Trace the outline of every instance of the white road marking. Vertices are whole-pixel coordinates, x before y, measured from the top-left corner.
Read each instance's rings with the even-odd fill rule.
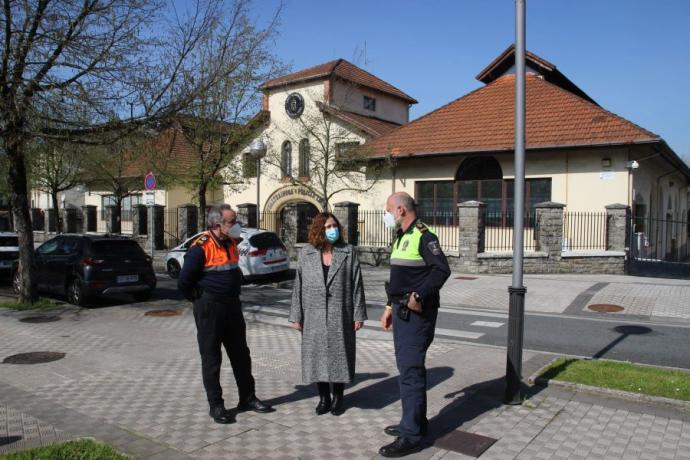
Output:
[[[506,323],[499,322],[479,321],[475,321],[470,325],[473,326],[487,327],[494,328],[498,328],[505,324]]]
[[[435,330],[436,334],[440,334],[445,336],[449,336],[470,339],[477,339],[483,336],[485,334],[475,332],[456,330],[441,328],[437,327]],[[376,328],[380,328],[380,321],[374,320],[367,320],[364,325]]]

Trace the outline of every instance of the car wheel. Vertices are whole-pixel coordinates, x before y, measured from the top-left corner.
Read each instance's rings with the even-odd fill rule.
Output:
[[[179,276],[181,268],[179,264],[176,260],[172,259],[167,262],[167,272],[169,276],[173,279],[177,279]]]
[[[70,283],[67,290],[67,295],[68,301],[72,304],[80,306],[86,306],[88,299],[84,292],[80,282],[78,278],[74,278]]]
[[[132,294],[133,297],[135,301],[140,302],[144,302],[150,300],[152,296],[152,292],[151,290],[147,290],[147,291],[136,292]]]

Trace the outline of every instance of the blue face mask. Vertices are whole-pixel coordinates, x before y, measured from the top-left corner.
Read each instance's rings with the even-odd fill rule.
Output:
[[[339,240],[340,234],[339,229],[337,228],[328,228],[330,229],[326,229],[325,234],[326,238],[329,243],[334,243]]]

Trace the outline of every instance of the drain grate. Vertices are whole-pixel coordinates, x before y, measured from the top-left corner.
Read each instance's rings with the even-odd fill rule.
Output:
[[[478,277],[466,276],[458,276],[454,278],[460,280],[476,280],[477,278]]]
[[[59,321],[61,318],[58,316],[32,316],[20,319],[20,322],[29,323],[45,323]]]
[[[32,352],[17,354],[6,357],[2,362],[6,364],[37,364],[46,363],[59,360],[65,357],[65,353],[59,352],[42,351],[38,352]]]
[[[459,430],[455,430],[438,439],[434,444],[436,447],[457,452],[472,457],[478,457],[496,442],[496,439],[480,435]]]
[[[587,306],[590,310],[601,313],[613,313],[622,311],[625,309],[621,306],[612,304],[594,304]]]
[[[147,311],[144,316],[163,317],[168,317],[177,316],[181,314],[181,311],[177,310],[167,309],[164,309],[160,310],[155,310]]]

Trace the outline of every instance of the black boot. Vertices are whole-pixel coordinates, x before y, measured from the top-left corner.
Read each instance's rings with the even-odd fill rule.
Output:
[[[317,415],[321,415],[327,413],[331,408],[331,398],[330,394],[329,385],[327,382],[317,382],[317,386],[319,394],[319,402],[316,407],[315,411]]]
[[[333,383],[333,402],[331,406],[331,413],[334,415],[340,415],[343,411],[344,383]]]

